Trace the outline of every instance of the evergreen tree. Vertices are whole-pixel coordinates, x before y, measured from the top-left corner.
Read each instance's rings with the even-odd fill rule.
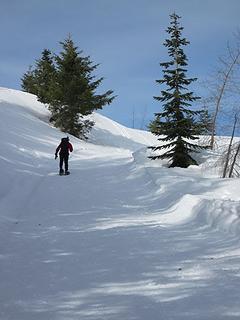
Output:
[[[33,94],[37,95],[38,89],[36,81],[36,77],[35,72],[36,71],[32,70],[32,66],[31,65],[26,73],[25,73],[21,79],[22,83],[21,86],[23,90],[24,91]]]
[[[153,133],[153,134],[157,134],[159,125],[160,117],[159,115],[156,115],[156,118],[154,120],[150,121],[149,125],[148,126],[149,131]]]
[[[41,59],[37,60],[36,64],[35,75],[35,81],[37,85],[37,92],[38,100],[43,103],[49,103],[51,100],[52,93],[56,78],[56,71],[51,51],[47,49],[43,50]]]
[[[59,56],[56,56],[56,79],[51,98],[49,102],[50,106],[49,107],[52,114],[55,125],[65,132],[68,132],[78,137],[86,137],[86,133],[90,130],[94,123],[91,121],[84,119],[84,116],[91,114],[94,110],[101,109],[105,105],[111,103],[114,98],[112,95],[113,91],[110,90],[103,94],[96,94],[96,90],[104,78],[96,79],[92,72],[96,69],[98,65],[94,65],[88,56],[86,57],[82,56],[82,51],[78,52],[77,48],[70,37],[61,43],[63,49]]]
[[[49,103],[51,98],[51,94],[52,88],[54,84],[56,73],[55,67],[52,55],[50,50],[45,49],[42,53],[42,57],[36,61],[35,65],[35,69],[32,69],[32,66],[30,66],[29,70],[25,73],[22,79],[22,87],[24,91],[37,95],[39,101],[43,103]]]
[[[200,128],[200,134],[210,135],[213,129],[213,116],[210,114],[209,113],[208,109],[204,108],[201,113],[200,116],[199,120]]]
[[[194,111],[189,109],[191,103],[201,98],[196,96],[186,88],[197,78],[187,78],[186,74],[187,58],[182,48],[190,43],[184,38],[182,38],[182,32],[183,28],[179,24],[180,17],[175,13],[170,16],[171,20],[170,25],[166,31],[171,36],[163,43],[168,49],[168,54],[170,58],[168,62],[159,63],[163,70],[163,79],[155,81],[160,85],[164,84],[167,88],[161,91],[161,95],[153,98],[163,103],[163,111],[155,114],[156,118],[152,123],[152,132],[159,136],[158,140],[163,142],[162,145],[150,147],[154,150],[168,149],[166,152],[160,155],[151,156],[150,159],[169,159],[171,162],[170,167],[181,167],[185,168],[191,165],[197,165],[197,162],[191,157],[191,153],[202,147],[190,141],[199,139],[196,135],[200,134],[200,126],[196,119],[202,111]]]

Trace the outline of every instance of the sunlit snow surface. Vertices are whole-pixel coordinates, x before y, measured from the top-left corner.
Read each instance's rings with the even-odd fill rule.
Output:
[[[148,160],[146,146],[156,143],[156,138],[149,133],[126,128],[98,114],[93,115],[96,124],[87,143],[70,136],[74,151],[70,158],[70,176],[58,177],[58,160],[54,160],[55,148],[64,135],[47,123],[49,115],[45,107],[36,100],[35,96],[8,89],[0,88],[0,164],[1,174],[0,197],[0,320],[145,320],[240,319],[240,179],[219,179],[214,164],[220,152],[205,152],[197,157],[202,165],[185,169],[176,168],[168,169],[165,162]]]

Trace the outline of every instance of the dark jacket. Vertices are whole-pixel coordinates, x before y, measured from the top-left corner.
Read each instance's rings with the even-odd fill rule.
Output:
[[[58,151],[60,155],[69,155],[69,151],[72,152],[73,150],[72,144],[69,142],[67,138],[63,138],[61,141],[61,142],[57,148],[55,154],[57,157]]]

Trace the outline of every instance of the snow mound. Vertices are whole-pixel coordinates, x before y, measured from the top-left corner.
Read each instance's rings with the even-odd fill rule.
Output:
[[[97,113],[93,113],[89,118],[94,121],[95,125],[92,130],[89,136],[89,141],[95,144],[109,146],[126,149],[132,150],[136,150],[143,146],[147,145],[151,145],[156,142],[156,138],[151,133],[139,130],[128,128],[104,116]],[[50,114],[45,105],[39,102],[36,96],[28,93],[16,90],[4,88],[0,88],[0,102],[1,106],[4,105],[10,108],[21,107],[27,110],[27,112],[32,114],[42,120],[48,120]]]
[[[12,104],[12,106],[19,106],[26,109],[33,114],[38,117],[42,119],[47,119],[50,115],[49,111],[47,110],[46,106],[38,101],[36,96],[35,95],[20,91],[17,90],[0,87],[0,104],[3,105],[8,105],[10,109]]]

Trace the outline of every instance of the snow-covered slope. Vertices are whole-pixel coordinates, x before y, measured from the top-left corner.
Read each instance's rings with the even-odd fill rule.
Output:
[[[239,299],[240,255],[239,243],[240,225],[240,180],[219,179],[213,166],[218,154],[206,152],[199,157],[200,167],[193,166],[187,169],[167,168],[164,162],[147,160],[145,147],[157,142],[150,133],[127,128],[98,114],[92,115],[96,124],[87,143],[70,136],[74,151],[70,158],[70,176],[58,177],[58,160],[54,161],[54,152],[63,134],[48,124],[49,114],[45,107],[37,101],[35,96],[14,90],[0,88],[0,168],[1,172],[0,203],[0,320],[76,320],[111,320],[146,320],[237,319],[240,315]]]
[[[132,151],[137,150],[142,147],[151,145],[156,142],[157,139],[149,132],[128,128],[95,112],[91,118],[96,124],[93,128],[92,133],[91,131],[90,138],[91,142],[98,144],[123,148],[128,149]]]

